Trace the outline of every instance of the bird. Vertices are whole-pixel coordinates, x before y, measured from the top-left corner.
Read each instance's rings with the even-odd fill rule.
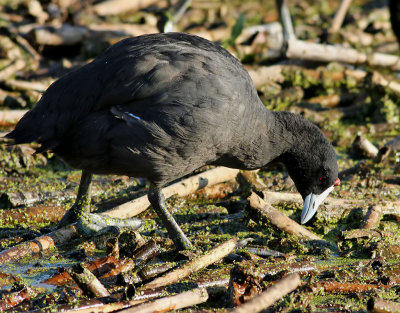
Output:
[[[314,215],[318,207],[335,186],[339,185],[337,159],[334,148],[318,127],[299,115],[284,111],[270,111],[261,101],[251,78],[240,61],[219,45],[197,36],[184,33],[158,33],[123,39],[110,47],[101,55],[82,67],[63,76],[50,85],[36,105],[25,114],[6,138],[13,144],[36,142],[40,145],[36,152],[51,151],[73,168],[83,170],[76,200],[58,225],[64,225],[75,221],[88,212],[90,201],[90,185],[93,174],[113,174],[145,178],[149,181],[148,198],[178,250],[189,249],[193,246],[167,209],[162,191],[163,186],[206,165],[222,166],[244,170],[255,170],[274,162],[283,163],[304,201],[301,220],[304,224]]]
[[[392,29],[397,38],[397,39],[400,44],[400,3],[397,1],[399,0],[390,0],[389,2],[389,6],[390,18]]]

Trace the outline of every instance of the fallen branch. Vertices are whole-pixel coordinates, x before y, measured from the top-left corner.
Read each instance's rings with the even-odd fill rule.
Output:
[[[12,88],[16,90],[20,90],[25,91],[25,90],[37,92],[36,93],[37,98],[40,98],[41,94],[41,93],[45,92],[52,82],[52,81],[47,82],[43,82],[35,81],[37,82],[20,80],[12,79],[8,79],[5,83],[7,86]]]
[[[259,90],[263,87],[269,85],[273,83],[282,83],[286,80],[285,79],[284,75],[282,74],[284,67],[280,65],[276,65],[272,66],[262,66],[258,67],[255,69],[248,69],[249,74],[253,81],[257,89],[258,90]]]
[[[288,275],[284,278],[278,281],[276,284],[262,292],[262,293],[249,301],[243,304],[239,307],[230,312],[232,313],[254,313],[259,312],[269,307],[275,302],[294,290],[301,284],[301,280],[299,274],[294,273]]]
[[[387,289],[391,288],[392,286],[380,284],[379,285],[375,284],[367,284],[357,283],[343,282],[330,281],[328,282],[321,282],[317,283],[310,288],[317,291],[321,289],[325,292],[334,293],[358,293],[373,290],[380,288]]]
[[[80,26],[73,26],[68,24],[64,24],[60,27],[46,26],[39,26],[34,28],[30,31],[29,35],[32,39],[37,45],[47,45],[51,46],[64,45],[74,45],[79,43],[83,41],[84,39],[89,37],[89,31],[86,27]]]
[[[28,110],[0,110],[0,126],[4,126],[13,125],[17,123]]]
[[[0,210],[0,219],[4,228],[5,225],[25,224],[23,225],[35,225],[43,223],[54,223],[59,221],[61,216],[62,216],[66,213],[66,209],[61,206],[39,206],[37,207],[28,207],[21,209]]]
[[[191,275],[193,273],[199,271],[207,266],[216,262],[226,256],[234,250],[237,242],[236,238],[227,241],[217,246],[213,249],[205,253],[205,254],[190,261],[163,276],[156,279],[144,285],[141,289],[150,289],[165,286],[171,284]]]
[[[256,193],[252,193],[248,199],[250,202],[250,208],[256,213],[257,217],[261,217],[266,219],[274,225],[280,229],[288,233],[296,236],[302,239],[315,240],[323,241],[322,239],[297,223],[285,215],[275,208],[269,203],[260,198]]]
[[[159,299],[149,303],[145,303],[138,306],[120,311],[122,313],[139,313],[162,312],[166,312],[172,310],[176,310],[196,305],[207,301],[208,295],[206,288],[198,288],[193,290],[181,293],[174,296],[166,297]]]
[[[376,238],[380,239],[387,238],[387,240],[389,240],[393,242],[399,242],[399,236],[395,233],[397,232],[389,231],[383,231],[371,229],[351,229],[353,230],[342,231],[341,233],[344,239],[366,238]]]
[[[376,66],[387,67],[393,70],[400,70],[400,59],[398,56],[380,53],[373,53],[370,55],[358,51],[354,49],[336,45],[326,45],[317,43],[307,42],[295,39],[288,40],[286,55],[288,58],[292,58],[315,61],[318,62],[334,62],[332,61],[354,64],[367,64],[371,66]]]
[[[71,313],[104,313],[113,312],[140,304],[146,301],[145,299],[139,300],[132,300],[113,303],[105,304],[97,299],[90,299],[88,300],[79,300],[75,303],[69,304],[64,304],[36,310],[30,311],[28,313],[52,313],[56,312]]]
[[[92,272],[90,271],[81,264],[77,264],[68,270],[68,272],[72,278],[82,290],[86,295],[94,297],[103,297],[110,296],[110,293],[108,291]]]
[[[30,255],[46,250],[55,246],[69,241],[79,236],[79,234],[74,224],[65,227],[57,230],[45,235],[38,237],[33,240],[19,244],[9,249],[0,252],[0,264],[4,264],[11,261],[17,260],[25,256]]]
[[[12,308],[22,303],[23,302],[28,301],[38,293],[34,291],[34,290],[24,285],[23,285],[17,291],[13,291],[8,293],[6,292],[2,293],[2,295],[0,301],[0,311],[2,312]]]
[[[352,148],[355,153],[358,153],[372,159],[376,158],[379,150],[364,136],[360,134],[359,133],[352,144]]]
[[[142,8],[147,7],[157,2],[157,0],[141,0],[136,1],[116,0],[107,0],[94,5],[93,9],[95,13],[101,16],[112,15],[116,15],[130,11],[136,11]]]
[[[162,190],[166,199],[174,195],[181,197],[186,196],[196,191],[205,187],[233,179],[238,175],[239,170],[222,167],[219,167],[212,169],[193,176],[166,187]],[[148,200],[147,195],[141,197],[115,207],[112,209],[102,213],[100,213],[111,217],[126,218],[135,216],[146,210],[150,203]]]
[[[344,19],[352,0],[342,0],[338,9],[334,17],[331,28],[329,30],[330,33],[335,33],[340,29]]]
[[[372,299],[371,297],[367,304],[367,307],[370,312],[381,313],[396,313],[400,312],[400,303],[395,302],[391,301],[383,300],[377,297],[373,297]]]
[[[15,61],[11,61],[9,65],[0,70],[0,81],[4,81],[11,77],[12,76],[17,72],[25,68],[26,64],[26,63],[24,60],[20,59],[16,59]]]
[[[373,205],[369,207],[366,216],[365,214],[364,222],[362,227],[365,229],[371,229],[376,228],[379,224],[380,220],[382,216],[382,207],[379,205]]]

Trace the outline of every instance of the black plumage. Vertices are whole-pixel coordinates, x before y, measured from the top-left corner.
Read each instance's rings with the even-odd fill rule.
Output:
[[[40,101],[21,120],[7,137],[17,144],[35,141],[41,144],[40,151],[50,149],[72,167],[83,170],[84,175],[99,174],[120,174],[147,178],[151,184],[149,199],[165,223],[169,224],[173,220],[166,211],[161,190],[164,185],[207,164],[251,170],[264,166],[273,161],[280,161],[284,163],[298,190],[305,199],[309,193],[319,194],[334,184],[338,174],[335,150],[317,127],[300,116],[287,112],[273,112],[266,109],[260,99],[249,75],[239,61],[218,45],[196,36],[180,33],[146,35],[122,40],[92,62],[54,82],[43,95]],[[189,241],[185,239],[183,245],[174,226],[165,225],[179,247],[188,247]],[[83,210],[75,205],[73,219]],[[86,189],[81,186],[83,195]]]

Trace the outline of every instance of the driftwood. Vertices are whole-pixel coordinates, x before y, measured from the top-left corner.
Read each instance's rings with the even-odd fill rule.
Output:
[[[238,239],[230,239],[211,250],[205,253],[205,254],[194,259],[161,277],[157,278],[143,286],[142,289],[150,289],[165,286],[171,284],[191,275],[193,273],[199,271],[207,266],[216,262],[226,256],[234,250]]]
[[[359,154],[364,155],[369,158],[373,159],[377,157],[379,151],[366,137],[361,134],[358,134],[355,139],[352,145],[352,148],[354,152]]]
[[[367,64],[373,66],[387,67],[393,70],[400,70],[400,58],[394,55],[379,53],[373,53],[370,55],[358,51],[354,49],[335,45],[323,45],[323,44],[307,42],[295,39],[291,39],[287,43],[286,57],[321,62],[334,62],[332,61],[354,64]]]
[[[131,307],[142,303],[146,301],[145,299],[139,300],[132,300],[113,303],[105,304],[101,301],[97,299],[90,299],[88,300],[78,300],[76,303],[59,305],[53,307],[40,309],[31,311],[28,313],[52,313],[56,312],[71,313],[105,313],[112,312]]]
[[[134,260],[135,267],[140,267],[144,265],[147,261],[153,258],[159,254],[160,252],[160,246],[153,240],[149,240],[149,241],[135,251],[135,253],[133,257],[133,262]]]
[[[77,264],[68,270],[68,272],[73,279],[86,295],[93,297],[103,297],[110,296],[110,294],[100,281],[96,278],[97,277],[81,264]]]
[[[350,230],[342,231],[342,235],[344,239],[366,238],[390,238],[390,240],[398,241],[399,237],[395,235],[397,234],[396,233],[388,231],[383,231],[371,229],[354,229]]]
[[[95,13],[101,16],[111,15],[115,15],[123,13],[127,13],[129,11],[136,11],[154,4],[158,2],[157,0],[139,0],[135,1],[117,0],[107,0],[94,5],[93,9]]]
[[[208,298],[208,294],[206,288],[198,288],[192,290],[181,293],[174,296],[166,297],[159,299],[149,303],[142,304],[138,306],[124,310],[120,311],[122,313],[145,313],[162,312],[166,312],[172,310],[176,310],[196,305],[205,302]]]
[[[163,188],[164,197],[168,198],[174,195],[182,197],[190,194],[204,187],[216,184],[221,182],[228,181],[235,178],[239,172],[239,170],[222,167],[218,167],[193,176],[171,185]],[[137,215],[146,210],[150,203],[147,198],[147,196],[144,196],[118,206],[100,214],[103,214],[112,217],[125,218]]]
[[[10,104],[17,105],[20,107],[24,107],[27,105],[26,100],[22,98],[18,92],[9,91],[5,91],[1,89],[0,90],[0,105],[4,106],[5,105]],[[1,134],[0,136],[1,138]]]
[[[4,81],[11,77],[12,76],[17,72],[25,68],[26,64],[26,62],[22,59],[17,59],[15,60],[10,62],[10,64],[2,69],[1,71],[0,69],[0,81]]]
[[[0,110],[0,126],[4,126],[16,124],[27,111],[28,110]]]
[[[369,207],[364,219],[363,226],[361,226],[365,229],[371,229],[376,228],[379,224],[380,220],[382,216],[382,207],[379,205],[373,205]]]
[[[3,225],[7,225],[16,223],[21,224],[29,224],[33,225],[35,224],[57,222],[60,220],[60,216],[62,216],[66,213],[66,209],[61,206],[40,206],[36,207],[27,207],[22,209],[18,209],[0,210],[0,219]]]
[[[16,291],[12,291],[8,293],[2,293],[2,295],[0,301],[0,311],[2,312],[12,308],[20,304],[25,301],[28,301],[38,293],[34,291],[34,290],[24,285]]]
[[[275,302],[294,290],[301,284],[301,280],[299,274],[295,273],[288,275],[284,278],[280,280],[275,284],[271,287],[262,292],[262,293],[249,301],[243,304],[239,307],[230,312],[235,313],[254,313],[259,312],[269,307]]]
[[[17,260],[27,255],[34,254],[46,250],[55,246],[69,241],[74,238],[78,237],[78,232],[74,224],[69,226],[59,229],[50,233],[46,235],[41,236],[33,240],[19,244],[9,249],[0,252],[0,264],[4,264],[11,261]]]
[[[342,24],[345,17],[347,11],[352,1],[353,0],[342,0],[338,9],[333,19],[331,28],[329,30],[330,33],[336,33],[340,28]]]
[[[41,93],[45,92],[51,83],[53,81],[45,82],[36,82],[20,80],[13,79],[9,79],[4,83],[8,86],[16,90],[20,90],[24,91],[25,90],[36,92],[36,98],[40,98],[41,94]]]
[[[249,208],[255,212],[256,216],[264,218],[280,229],[288,233],[296,236],[302,239],[311,240],[315,240],[322,241],[322,239],[297,223],[285,215],[275,208],[269,203],[260,198],[257,194],[253,193],[248,199],[250,202],[250,206]]]
[[[109,24],[103,23],[105,24],[94,24],[88,25],[88,29],[92,32],[117,32],[121,35],[128,36],[139,36],[139,35],[155,33],[158,31],[156,26],[151,25],[147,24]]]
[[[282,83],[286,80],[285,79],[284,75],[282,74],[283,70],[285,67],[280,65],[275,65],[271,66],[262,66],[258,67],[255,69],[247,69],[251,78],[252,78],[253,82],[258,90],[260,90],[263,86],[270,85],[273,83]]]
[[[377,313],[396,313],[400,312],[400,304],[396,302],[381,299],[377,297],[373,297],[368,301],[367,306],[367,307],[370,312]]]
[[[374,284],[367,284],[359,283],[343,282],[330,281],[328,282],[320,282],[315,284],[311,286],[311,290],[312,289],[316,291],[321,289],[325,292],[338,293],[357,293],[364,292],[380,288],[388,289],[392,287],[388,285],[378,284],[380,285]]]
[[[93,273],[96,277],[107,278],[115,276],[120,273],[128,271],[134,269],[135,267],[134,259],[130,258],[126,258],[118,260],[113,256],[108,256],[93,260],[95,261],[90,261],[84,264],[84,267]],[[68,272],[61,269],[58,273],[47,279],[41,282],[43,283],[58,286],[62,286],[72,282],[72,279]]]
[[[74,45],[79,43],[83,41],[84,39],[89,37],[89,31],[86,27],[80,26],[72,26],[68,24],[64,24],[60,27],[44,26],[40,26],[33,28],[29,35],[37,45],[47,45],[51,46],[62,45]]]

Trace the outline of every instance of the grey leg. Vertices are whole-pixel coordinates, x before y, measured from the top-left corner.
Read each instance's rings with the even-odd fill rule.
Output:
[[[82,173],[80,183],[76,200],[73,206],[68,210],[59,223],[57,227],[62,227],[77,221],[79,217],[86,213],[90,213],[90,200],[91,202],[90,193],[90,186],[92,179],[93,174],[83,170]]]
[[[193,247],[191,243],[180,228],[171,214],[167,209],[164,196],[160,188],[150,186],[148,193],[148,198],[153,207],[157,214],[161,219],[168,232],[169,235],[173,240],[177,249],[180,250],[192,249]]]

